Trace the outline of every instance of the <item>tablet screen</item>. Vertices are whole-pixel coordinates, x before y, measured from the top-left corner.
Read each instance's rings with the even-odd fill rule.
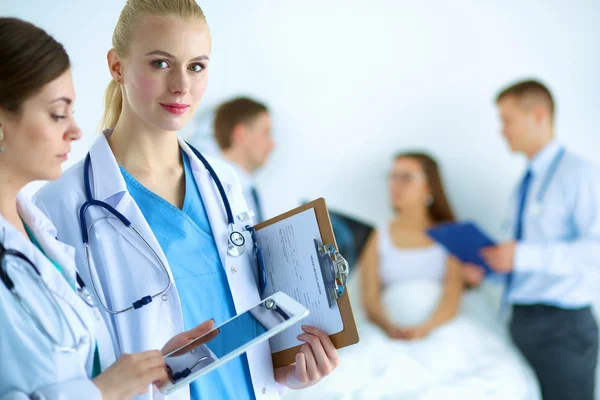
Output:
[[[221,365],[246,351],[253,344],[268,339],[299,321],[309,313],[307,309],[285,294],[278,292],[263,301],[258,305],[242,313],[214,328],[209,332],[184,346],[166,355],[165,359],[171,380],[159,388],[162,392],[170,393],[180,386],[186,385],[191,381]]]

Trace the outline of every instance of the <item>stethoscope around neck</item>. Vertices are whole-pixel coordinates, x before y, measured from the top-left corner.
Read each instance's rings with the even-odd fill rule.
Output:
[[[543,201],[546,193],[556,173],[556,172],[566,153],[566,149],[562,146],[553,159],[541,185],[539,190],[537,191],[535,199],[531,204],[529,214],[535,218],[538,218],[541,214]],[[510,224],[510,218],[507,218],[503,224],[502,230],[508,231],[513,228]],[[510,214],[513,209],[512,202],[508,212]]]
[[[566,152],[565,148],[561,147],[553,159],[541,185],[536,195],[535,201],[532,205],[531,214],[535,217],[539,217],[541,213],[542,205],[545,195]]]
[[[119,314],[134,309],[139,309],[150,303],[157,297],[164,295],[171,287],[172,282],[167,268],[159,256],[127,218],[113,207],[105,202],[93,198],[90,179],[91,157],[89,152],[85,159],[83,172],[86,200],[79,209],[80,229],[85,250],[85,255],[91,282],[99,304],[105,311],[111,314]],[[89,234],[86,216],[87,210],[93,206],[102,208],[115,217],[135,235],[153,255],[161,266],[166,278],[166,283],[162,290],[152,295],[147,295],[135,301],[128,307],[121,309],[113,309],[103,302],[96,285],[91,265],[91,252],[89,242]],[[227,254],[236,257],[245,253],[245,239],[242,233],[236,230],[232,209],[224,188],[217,174],[210,164],[198,150],[188,144],[191,150],[209,172],[220,194],[227,216],[227,222],[229,229]]]
[[[55,350],[65,353],[73,353],[78,351],[87,341],[85,336],[77,338],[72,326],[58,302],[55,295],[45,283],[38,268],[22,253],[18,251],[10,249],[6,249],[2,243],[0,243],[0,280],[12,294],[17,302],[25,313],[29,317],[36,327],[49,341]],[[29,272],[36,281],[41,292],[55,312],[68,328],[72,344],[68,344],[60,343],[45,327],[45,326],[19,294],[13,281],[4,267],[4,260],[8,257],[13,257],[26,264],[29,268]],[[78,287],[76,287],[77,293],[81,299],[91,307],[95,307],[95,304],[83,281],[77,272],[76,277]],[[88,337],[91,336],[87,327],[78,312],[74,310],[88,333]]]

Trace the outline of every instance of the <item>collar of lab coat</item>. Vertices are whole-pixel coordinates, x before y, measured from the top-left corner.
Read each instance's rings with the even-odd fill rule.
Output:
[[[187,144],[180,139],[180,145],[190,160],[192,170],[208,217],[219,255],[223,268],[227,266],[228,231],[227,214],[223,200],[213,179],[209,172],[191,150]],[[235,212],[236,206],[233,201],[234,197],[231,190],[232,185],[227,175],[221,171],[216,162],[211,162],[211,160],[206,160],[211,164],[223,186],[232,211]]]
[[[29,197],[23,193],[19,193],[18,198],[18,212],[23,221],[32,232],[38,242],[48,257],[58,263],[71,281],[75,283],[75,276],[76,268],[74,260],[75,258],[75,249],[72,247],[57,240],[55,236],[56,230],[54,226],[45,214],[34,205]],[[34,245],[26,247],[32,257],[32,250]]]
[[[13,249],[22,253],[34,264],[41,274],[42,279],[49,289],[66,300],[78,313],[91,333],[95,331],[93,318],[86,304],[80,300],[76,293],[61,275],[49,259],[56,261],[61,267],[64,273],[71,281],[75,282],[75,249],[59,241],[54,236],[55,228],[48,218],[35,206],[27,195],[20,192],[17,199],[17,204],[19,215],[35,237],[46,255],[41,252],[29,239],[24,236],[0,214],[0,238],[7,249]]]
[[[112,129],[106,129],[98,138],[90,149],[91,163],[91,171],[92,191],[94,199],[104,201],[115,207],[122,198],[123,193],[127,192],[127,186],[118,164],[108,143],[108,139],[112,133]],[[180,146],[190,159],[192,170],[197,173],[208,173],[208,171],[192,151],[185,141],[178,137]],[[218,174],[226,193],[230,190],[232,183],[222,174]]]
[[[90,149],[92,193],[96,200],[105,201],[129,218],[159,256],[164,264],[169,265],[154,235],[137,206],[128,193],[127,186],[118,164],[108,143],[112,130],[106,130],[98,138]],[[195,155],[185,141],[179,138],[180,146],[189,158],[192,170],[206,208],[213,234],[223,266],[226,266],[228,238],[227,217],[226,211],[216,185],[209,172]],[[210,162],[219,177],[232,207],[232,213],[236,210],[246,211],[246,206],[237,202],[239,196],[232,195],[232,188],[234,184],[235,174],[226,172],[215,162]],[[132,212],[139,218],[132,219]],[[153,260],[153,256],[148,254],[149,259]]]

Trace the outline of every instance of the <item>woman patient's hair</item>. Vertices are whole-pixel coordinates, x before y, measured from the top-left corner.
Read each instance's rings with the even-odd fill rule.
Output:
[[[419,162],[423,170],[433,197],[433,201],[428,207],[430,217],[435,223],[452,222],[456,220],[453,212],[446,195],[443,185],[437,162],[432,157],[425,153],[417,152],[403,152],[395,155],[394,159],[409,158],[413,159]]]

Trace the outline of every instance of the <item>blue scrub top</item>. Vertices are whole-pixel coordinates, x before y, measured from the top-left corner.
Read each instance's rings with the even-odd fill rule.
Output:
[[[224,269],[220,259],[203,201],[192,172],[190,161],[186,154],[182,152],[185,174],[185,197],[182,211],[159,196],[147,189],[122,167],[121,168],[129,192],[136,202],[158,241],[168,261],[181,302],[184,324],[186,331],[213,317],[216,326],[236,315],[232,296]],[[191,400],[208,399],[255,399],[246,353],[190,383]],[[208,346],[216,354],[223,353],[212,344]],[[251,336],[253,332],[242,332],[237,334]]]

